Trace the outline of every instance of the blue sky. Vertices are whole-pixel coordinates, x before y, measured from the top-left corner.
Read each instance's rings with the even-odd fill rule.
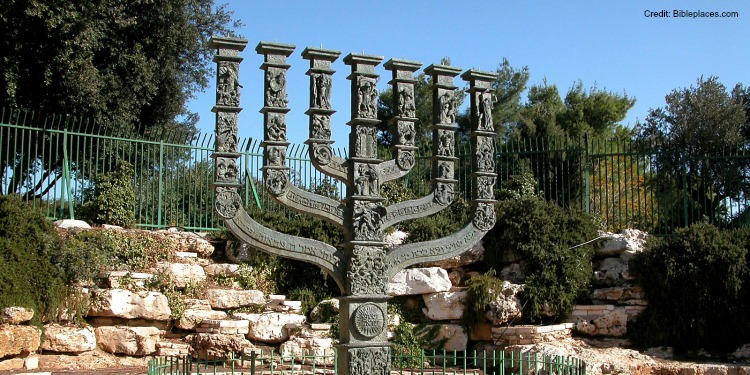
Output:
[[[297,45],[297,49],[288,61],[292,65],[287,77],[291,113],[287,116],[290,142],[303,142],[307,135],[308,76],[304,74],[309,64],[299,56],[306,46],[329,48],[342,51],[341,58],[334,63],[333,106],[338,111],[333,117],[333,138],[338,146],[345,146],[349,129],[345,124],[350,118],[348,68],[342,58],[352,52],[384,56],[384,62],[391,58],[401,58],[423,62],[423,68],[448,56],[454,65],[465,70],[473,68],[494,72],[505,56],[517,68],[529,66],[531,84],[556,84],[563,95],[579,79],[586,88],[593,86],[634,96],[638,102],[622,124],[631,125],[646,118],[649,108],[664,106],[664,96],[673,89],[691,86],[698,77],[714,75],[729,88],[740,82],[750,86],[750,0],[648,0],[490,1],[396,1],[245,1],[233,0],[227,6],[246,25],[237,32],[249,41],[240,70],[242,88],[240,123],[240,136],[262,138],[262,73],[259,68],[262,58],[253,50],[259,41],[270,41]],[[210,86],[189,103],[189,108],[201,115],[199,129],[213,133],[214,86]],[[643,12],[667,10],[671,17],[675,10],[739,12],[739,18],[647,18]],[[386,88],[390,73],[379,66],[381,91]]]

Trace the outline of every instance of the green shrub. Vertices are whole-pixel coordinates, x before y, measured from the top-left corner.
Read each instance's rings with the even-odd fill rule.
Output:
[[[694,354],[699,348],[714,352],[731,352],[750,338],[750,269],[748,265],[748,250],[750,246],[750,233],[749,229],[731,230],[722,230],[704,222],[677,231],[675,236],[662,239],[649,239],[648,250],[636,255],[629,263],[631,273],[642,288],[649,303],[648,307],[628,329],[632,342],[642,347],[663,345],[672,346],[677,354]]]
[[[26,203],[16,194],[0,195],[0,271],[0,308],[18,306],[30,308],[35,311],[34,322],[38,323],[44,318],[54,319],[58,309],[66,300],[70,293],[70,289],[66,285],[64,276],[58,267],[52,261],[52,257],[60,251],[61,241],[53,225],[39,212]]]
[[[121,160],[112,171],[97,176],[93,192],[86,193],[93,196],[81,209],[79,213],[82,218],[98,224],[105,224],[116,225],[128,228],[135,226],[135,213],[136,193],[133,184],[134,166],[126,161]]]
[[[594,253],[593,244],[578,246],[597,237],[597,228],[592,217],[584,213],[565,209],[532,195],[525,195],[516,200],[504,200],[496,204],[497,222],[494,228],[484,237],[485,255],[485,268],[499,270],[512,261],[518,261],[526,276],[526,286],[521,298],[525,301],[524,318],[534,321],[539,319],[546,303],[557,312],[559,317],[564,317],[569,314],[577,300],[586,294],[593,273],[591,262]]]
[[[319,297],[310,289],[305,287],[299,287],[294,289],[289,292],[289,299],[292,300],[301,302],[301,313],[309,317],[309,314],[316,305],[317,305]]]
[[[494,269],[490,269],[485,274],[471,278],[467,283],[467,293],[465,303],[465,309],[462,318],[463,324],[468,328],[472,328],[485,321],[486,312],[489,304],[497,299],[503,291],[503,280],[496,277]]]
[[[420,354],[423,347],[428,344],[423,337],[425,336],[419,334],[415,325],[404,321],[393,329],[393,337],[390,341],[391,345],[391,360],[394,367],[399,368],[420,368],[422,364]]]
[[[402,226],[403,230],[409,234],[406,243],[413,243],[432,240],[442,238],[452,234],[458,231],[470,221],[469,217],[470,207],[469,203],[458,197],[457,197],[453,203],[447,208],[432,216],[420,218],[404,222]]]
[[[164,238],[153,235],[145,231],[121,231],[95,228],[90,230],[80,231],[71,231],[64,237],[65,245],[62,249],[54,258],[54,262],[60,266],[69,282],[77,282],[89,280],[93,280],[99,272],[118,269],[136,271],[147,270],[155,266],[160,261],[168,261],[174,258],[173,253],[168,250],[171,242]]]

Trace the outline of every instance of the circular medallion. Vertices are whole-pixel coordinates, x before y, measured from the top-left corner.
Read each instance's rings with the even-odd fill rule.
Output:
[[[385,325],[385,314],[381,308],[372,303],[367,303],[362,305],[361,305],[354,311],[353,320],[355,330],[361,335],[367,338],[372,338],[383,332]]]

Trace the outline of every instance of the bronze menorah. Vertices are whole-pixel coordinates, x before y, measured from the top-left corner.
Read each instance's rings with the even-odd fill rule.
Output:
[[[240,53],[246,47],[247,39],[212,38],[217,66],[216,123],[215,166],[216,211],[225,221],[227,226],[238,238],[259,250],[317,265],[333,278],[341,290],[339,358],[346,364],[339,366],[339,374],[365,375],[390,373],[390,349],[387,339],[387,283],[395,273],[414,264],[439,260],[460,254],[481,239],[495,225],[494,196],[495,174],[492,82],[497,74],[469,70],[460,75],[469,85],[471,112],[472,172],[472,220],[456,233],[437,240],[386,247],[384,230],[404,221],[434,214],[451,205],[456,194],[455,165],[455,142],[457,95],[464,95],[453,83],[461,69],[443,65],[430,65],[423,71],[431,77],[433,105],[432,144],[430,194],[385,207],[380,191],[381,184],[404,177],[415,164],[415,73],[421,66],[419,62],[391,59],[383,65],[391,72],[397,134],[393,160],[379,160],[377,153],[377,128],[378,75],[374,70],[383,57],[350,53],[343,62],[351,67],[351,115],[348,160],[335,156],[331,147],[331,116],[336,112],[331,107],[332,63],[340,57],[340,51],[307,47],[301,54],[309,62],[310,85],[308,150],[312,165],[324,174],[346,185],[346,199],[339,201],[307,191],[291,184],[285,158],[288,145],[286,115],[289,111],[286,90],[287,57],[296,49],[291,45],[261,42],[255,50],[265,58],[261,67],[264,71],[264,162],[262,167],[266,189],[277,201],[290,209],[324,219],[344,232],[345,241],[337,247],[322,242],[281,233],[262,226],[249,216],[238,193],[237,140],[240,91],[239,77]]]

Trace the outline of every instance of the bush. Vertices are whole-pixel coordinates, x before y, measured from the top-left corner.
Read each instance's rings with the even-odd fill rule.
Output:
[[[532,195],[525,195],[516,200],[506,200],[496,203],[497,221],[495,226],[484,238],[486,268],[499,270],[511,262],[519,262],[526,276],[526,287],[520,298],[525,301],[524,318],[534,321],[539,319],[546,303],[557,312],[559,317],[564,317],[571,312],[576,301],[584,296],[588,289],[593,272],[591,262],[594,253],[593,244],[578,246],[597,237],[597,228],[592,217],[584,213],[565,209]]]
[[[649,303],[648,307],[628,329],[632,342],[641,347],[665,345],[674,347],[675,353],[691,355],[701,348],[713,352],[730,352],[750,338],[750,320],[747,315],[750,310],[750,270],[748,266],[748,250],[750,246],[750,229],[722,230],[708,224],[702,223],[677,231],[675,236],[662,239],[649,239],[648,250],[637,255],[630,262],[630,272],[642,288]]]
[[[458,196],[451,205],[434,215],[407,221],[403,225],[403,230],[410,234],[404,243],[413,243],[437,239],[445,237],[455,233],[469,222],[470,204]]]
[[[44,318],[55,318],[58,309],[65,301],[69,295],[70,291],[60,270],[50,259],[61,250],[61,241],[54,227],[40,212],[36,211],[28,204],[23,202],[17,194],[0,195],[0,271],[0,308],[18,306],[30,308],[35,311],[34,320],[36,324]]]
[[[468,328],[472,328],[486,321],[485,317],[489,304],[493,302],[499,297],[503,290],[503,280],[496,277],[494,269],[491,269],[483,275],[472,277],[467,283],[467,294],[465,304],[465,310],[462,319],[463,324]]]
[[[135,226],[135,211],[136,195],[132,180],[134,173],[134,168],[132,164],[121,160],[113,171],[97,176],[94,191],[86,194],[94,196],[81,209],[79,213],[82,218],[98,224],[105,224],[116,225],[128,228]]]

